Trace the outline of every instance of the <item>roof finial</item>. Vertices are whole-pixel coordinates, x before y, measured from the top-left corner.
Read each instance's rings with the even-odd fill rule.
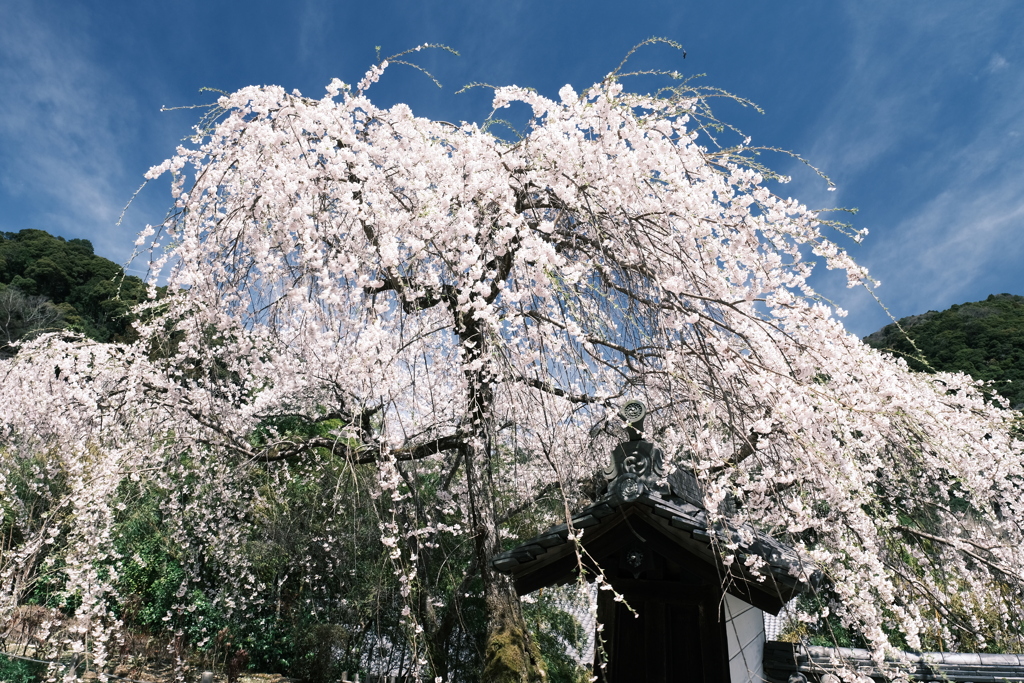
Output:
[[[641,440],[643,432],[643,425],[644,419],[647,413],[647,409],[644,403],[638,400],[630,400],[619,409],[618,415],[625,423],[629,441],[636,441]]]

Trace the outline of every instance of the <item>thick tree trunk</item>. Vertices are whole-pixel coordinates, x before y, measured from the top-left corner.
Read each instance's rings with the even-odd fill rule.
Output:
[[[487,618],[487,636],[481,681],[485,683],[530,683],[546,680],[546,669],[538,647],[527,627],[522,615],[520,602],[509,578],[495,571],[489,563],[500,550],[497,520],[493,503],[493,492],[484,453],[474,452],[467,459],[466,468],[470,486],[470,503],[473,515],[477,559],[483,584],[483,595]]]
[[[475,436],[465,454],[465,466],[472,523],[475,536],[475,553],[483,585],[483,595],[487,618],[487,635],[481,679],[482,683],[532,683],[546,680],[546,669],[537,644],[528,630],[521,611],[520,601],[509,578],[495,571],[491,565],[491,559],[501,551],[496,510],[491,461],[494,453],[492,404],[493,400],[492,377],[486,364],[467,373],[469,389],[469,410]],[[486,340],[479,327],[469,315],[461,320],[461,337],[467,360],[473,361],[483,357]]]

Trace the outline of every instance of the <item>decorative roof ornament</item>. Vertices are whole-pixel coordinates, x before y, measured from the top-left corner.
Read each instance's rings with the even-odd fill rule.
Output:
[[[699,575],[704,566],[715,585],[726,575],[725,591],[763,610],[776,615],[797,594],[820,581],[823,575],[808,559],[800,556],[795,550],[751,526],[730,523],[730,506],[723,503],[715,522],[709,520],[700,483],[691,471],[682,467],[665,477],[664,451],[642,437],[647,408],[641,401],[628,401],[618,412],[630,440],[617,445],[603,474],[608,482],[608,491],[563,523],[493,558],[492,565],[497,571],[511,575],[520,596],[543,587],[565,583],[580,575],[579,543],[587,548],[585,572],[592,578],[599,565],[623,578],[641,579],[659,562],[658,557],[674,557],[674,562],[698,562],[690,568]],[[738,561],[725,566],[718,551],[728,543]]]
[[[624,501],[633,501],[645,491],[669,492],[667,486],[658,482],[665,482],[664,457],[663,451],[652,443],[643,439],[643,423],[648,411],[645,404],[637,400],[631,400],[621,407],[618,414],[625,424],[629,441],[619,444],[612,453],[609,465],[603,472],[605,479],[610,482],[609,491],[616,492]]]
[[[643,421],[647,414],[647,409],[644,403],[638,400],[631,400],[626,403],[619,409],[618,414],[625,424],[630,441],[640,440],[643,432]]]

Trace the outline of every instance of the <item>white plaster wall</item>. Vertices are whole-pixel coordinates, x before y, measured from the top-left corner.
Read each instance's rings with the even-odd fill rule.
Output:
[[[731,683],[764,683],[763,665],[763,652],[765,639],[763,615],[762,611],[731,595],[725,594],[724,605],[728,645],[729,664]]]

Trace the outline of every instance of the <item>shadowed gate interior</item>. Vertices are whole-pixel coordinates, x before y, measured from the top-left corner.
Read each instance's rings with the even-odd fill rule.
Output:
[[[609,468],[604,472],[609,488],[598,500],[571,517],[571,525],[561,524],[493,559],[495,568],[511,575],[518,593],[523,595],[544,587],[576,581],[581,567],[588,581],[602,578],[613,590],[598,590],[598,620],[604,629],[597,635],[604,645],[596,648],[595,674],[602,683],[740,683],[761,678],[762,635],[753,661],[737,667],[732,650],[743,647],[734,634],[730,641],[728,601],[736,599],[774,615],[818,574],[788,547],[749,527],[742,529],[724,524],[709,524],[700,486],[692,473],[682,468],[665,477],[662,450],[642,438],[646,406],[633,400],[619,411],[630,439],[613,450]],[[727,567],[721,562],[716,545],[728,542],[737,544],[736,560]],[[763,562],[760,578],[749,573],[745,560],[753,556]],[[729,502],[719,511],[729,516]]]
[[[591,553],[615,591],[599,591],[598,618],[604,626],[605,649],[608,659],[607,671],[596,668],[600,681],[727,681],[726,625],[720,618],[722,594],[719,577],[712,568],[681,552],[658,531],[638,518],[619,525],[613,534],[605,535],[606,552],[600,555],[596,548]],[[616,600],[617,592],[624,600]]]

